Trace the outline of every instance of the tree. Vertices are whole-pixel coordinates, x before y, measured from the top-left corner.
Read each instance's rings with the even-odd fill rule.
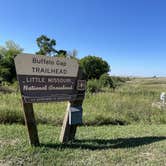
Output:
[[[99,79],[102,74],[109,72],[110,68],[110,67],[106,61],[99,57],[93,56],[89,56],[91,55],[87,56],[81,59],[80,61],[80,65],[82,69],[85,74],[87,79]]]
[[[50,56],[56,54],[54,53],[58,53],[58,51],[53,47],[56,45],[56,41],[55,39],[51,39],[44,35],[42,35],[36,39],[37,44],[40,50],[37,52],[36,53],[36,54],[43,55],[48,55]]]
[[[61,57],[67,57],[67,51],[65,50],[60,50],[56,52],[58,53],[54,56]]]
[[[12,41],[8,41],[5,43],[5,47],[0,47],[0,80],[3,81],[14,82],[12,81],[16,80],[16,74],[14,62],[14,58],[15,56],[23,51],[23,49],[18,45]]]

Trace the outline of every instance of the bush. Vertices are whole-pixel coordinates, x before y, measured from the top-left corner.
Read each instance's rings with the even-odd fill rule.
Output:
[[[100,91],[101,91],[101,86],[99,80],[93,79],[95,80],[89,80],[87,83],[87,89],[86,89],[88,93],[96,93]]]
[[[87,56],[83,58],[80,61],[80,66],[83,70],[86,75],[86,78],[89,79],[99,79],[102,74],[105,73],[109,72],[110,68],[109,64],[106,61],[99,57],[93,56]]]
[[[12,41],[7,41],[5,47],[0,47],[0,80],[2,81],[6,81],[12,83],[15,79],[16,81],[16,74],[14,61],[14,57],[18,54],[22,53],[23,49]]]
[[[125,83],[127,81],[129,81],[132,80],[128,77],[123,77],[115,76],[111,76],[112,80],[113,80],[114,84],[115,87],[119,86]]]
[[[106,73],[101,75],[99,80],[102,87],[106,87],[113,88],[114,90],[115,86],[113,79]]]

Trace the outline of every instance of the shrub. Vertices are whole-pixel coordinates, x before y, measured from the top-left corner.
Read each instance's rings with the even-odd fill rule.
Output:
[[[14,79],[15,81],[16,79],[16,74],[14,62],[14,57],[18,54],[20,54],[23,50],[22,48],[12,41],[7,41],[5,47],[0,47],[0,80],[2,81],[6,81],[12,83]]]
[[[123,77],[115,76],[111,76],[112,79],[114,83],[115,88],[116,87],[121,85],[127,81],[128,81],[132,80],[128,77]]]
[[[114,90],[115,86],[113,79],[106,73],[101,75],[99,80],[102,87],[106,87],[113,88]]]
[[[101,91],[101,86],[99,80],[93,79],[95,80],[89,80],[87,83],[87,89],[86,89],[88,93],[96,93],[100,91]]]

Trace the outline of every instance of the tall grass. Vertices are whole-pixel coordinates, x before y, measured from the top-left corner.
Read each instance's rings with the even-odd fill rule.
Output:
[[[87,94],[83,104],[84,111],[83,114],[83,121],[85,125],[91,125],[114,124],[121,124],[119,125],[140,123],[151,124],[153,123],[158,124],[166,124],[166,109],[160,109],[156,107],[152,107],[152,103],[159,101],[159,96],[162,91],[166,90],[166,84],[163,84],[163,80],[161,80],[162,85],[152,80],[147,80],[135,79],[125,84],[114,91],[110,89],[105,89],[105,92],[98,93],[94,94]],[[20,94],[16,93],[4,94],[0,93],[0,123],[24,123]],[[61,103],[50,103],[34,104],[35,115],[36,117],[37,123],[45,123],[55,125],[61,125],[62,123],[65,112],[67,106],[67,102],[63,102]]]

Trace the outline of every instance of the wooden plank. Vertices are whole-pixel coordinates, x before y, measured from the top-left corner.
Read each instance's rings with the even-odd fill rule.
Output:
[[[61,130],[60,139],[59,139],[61,143],[68,142],[69,140],[70,128],[71,126],[69,124],[69,114],[70,102],[68,102],[68,104],[65,115],[63,122],[62,129]]]
[[[27,127],[28,131],[29,138],[30,144],[34,146],[38,146],[40,145],[38,136],[38,132],[37,130],[35,118],[34,114],[33,107],[32,103],[23,103],[23,107],[24,115],[25,123]]]

